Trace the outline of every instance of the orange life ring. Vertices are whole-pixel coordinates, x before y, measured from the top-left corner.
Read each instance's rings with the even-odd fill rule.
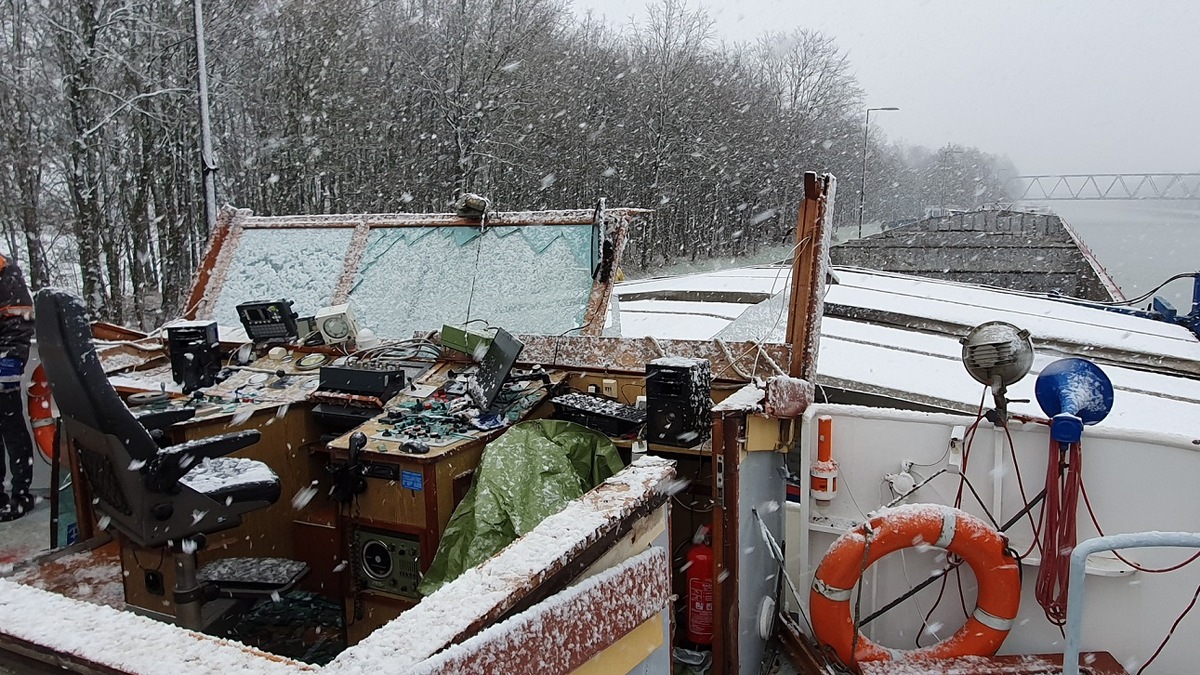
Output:
[[[888,510],[840,537],[830,548],[819,565],[810,592],[810,606],[814,631],[819,642],[832,647],[844,664],[854,667],[865,661],[950,658],[972,655],[990,656],[995,654],[1006,637],[1019,608],[1021,584],[1018,562],[1008,549],[1005,538],[981,519],[949,506],[926,504],[912,504]],[[979,588],[976,608],[963,627],[953,635],[937,644],[914,650],[893,650],[873,642],[860,633],[856,636],[852,613],[852,591],[867,567],[889,553],[917,545],[931,545],[950,551],[965,560],[977,578]]]
[[[51,390],[43,366],[38,364],[32,374],[27,396],[27,408],[30,425],[36,445],[45,458],[52,460],[56,455],[56,429],[51,402]]]

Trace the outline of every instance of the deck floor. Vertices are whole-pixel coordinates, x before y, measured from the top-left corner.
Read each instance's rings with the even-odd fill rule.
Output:
[[[0,577],[6,576],[17,565],[28,560],[38,553],[49,549],[50,540],[50,506],[47,500],[40,496],[34,510],[17,520],[0,524]]]

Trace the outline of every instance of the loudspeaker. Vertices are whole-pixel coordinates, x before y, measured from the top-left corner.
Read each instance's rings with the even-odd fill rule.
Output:
[[[694,447],[708,438],[711,430],[711,366],[707,360],[676,357],[663,357],[650,362],[646,368],[647,424],[647,438],[650,443],[679,447]]]
[[[364,528],[355,530],[353,551],[356,574],[366,588],[407,597],[418,598],[417,585],[420,579],[420,539],[415,536]]]

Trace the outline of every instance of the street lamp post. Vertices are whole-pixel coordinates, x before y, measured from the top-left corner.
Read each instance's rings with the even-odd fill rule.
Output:
[[[862,230],[865,206],[865,184],[869,135],[869,129],[870,113],[874,111],[899,111],[899,107],[866,108],[866,118],[864,126],[864,137],[862,157],[862,170],[860,188],[860,201],[858,219],[858,238],[862,238]]]

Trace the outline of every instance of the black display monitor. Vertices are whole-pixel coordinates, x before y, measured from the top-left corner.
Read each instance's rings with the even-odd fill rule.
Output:
[[[490,411],[522,350],[525,345],[502,328],[497,328],[496,333],[479,366],[475,378],[474,386],[469,386],[468,390],[476,406],[485,413]]]
[[[248,302],[237,305],[236,310],[249,338],[254,342],[271,341],[287,342],[298,338],[297,314],[292,311],[292,301],[281,299],[279,300]]]

